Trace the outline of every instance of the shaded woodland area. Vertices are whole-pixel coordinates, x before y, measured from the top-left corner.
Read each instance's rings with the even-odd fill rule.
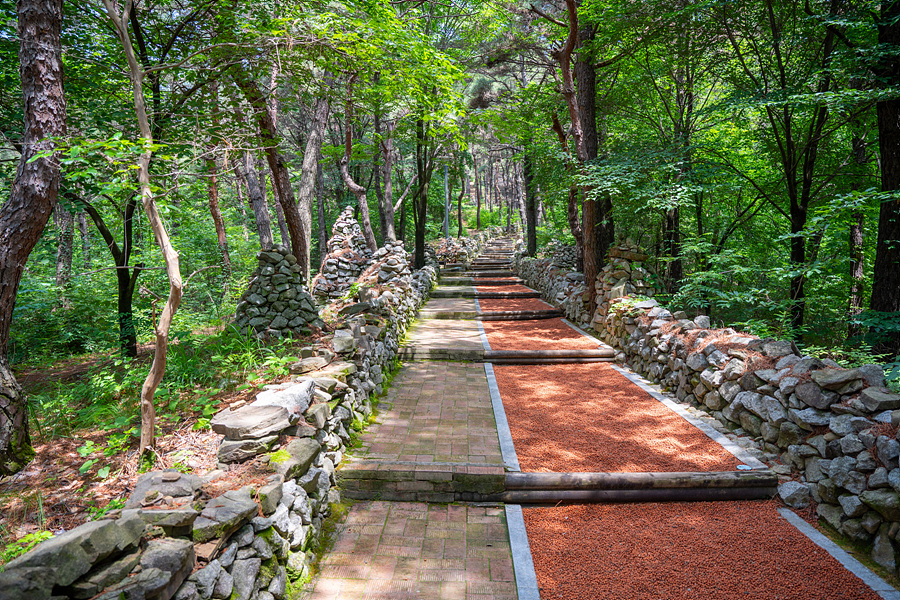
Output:
[[[225,0],[118,1],[3,0],[0,33],[0,189],[9,190],[0,207],[0,474],[13,474],[29,463],[33,436],[46,440],[86,427],[113,432],[107,448],[153,448],[155,431],[137,427],[137,414],[161,410],[163,422],[203,416],[224,390],[236,390],[252,374],[281,372],[277,349],[226,328],[261,250],[283,243],[297,257],[306,281],[316,274],[331,226],[343,207],[354,206],[370,249],[401,239],[422,267],[428,242],[498,225],[521,231],[531,256],[559,244],[577,246],[577,267],[593,282],[616,240],[630,239],[648,252],[666,304],[757,335],[793,340],[807,351],[852,365],[880,361],[896,382],[900,365],[900,1],[730,1],[568,0],[555,2],[373,1],[248,3]],[[26,396],[13,371],[31,382]]]

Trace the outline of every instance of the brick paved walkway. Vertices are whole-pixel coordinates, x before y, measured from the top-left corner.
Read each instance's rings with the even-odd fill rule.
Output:
[[[517,598],[504,511],[499,508],[459,505],[363,501],[354,505],[339,532],[333,549],[322,562],[320,574],[310,600],[409,599],[438,600],[513,600]]]
[[[441,462],[484,465],[501,465],[502,461],[487,381],[483,364],[433,361],[407,363],[394,380],[386,397],[379,405],[377,421],[360,436],[362,447],[353,455],[371,459],[424,463]]]

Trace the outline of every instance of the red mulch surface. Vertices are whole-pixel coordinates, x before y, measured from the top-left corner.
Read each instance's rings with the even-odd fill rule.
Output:
[[[577,348],[592,349],[599,347],[600,342],[586,337],[573,329],[559,319],[541,319],[522,321],[486,321],[482,323],[492,349],[497,350],[533,350],[556,349],[573,349]],[[503,300],[505,306],[509,306],[509,300]]]
[[[771,501],[757,502],[729,502],[572,505],[548,508],[526,508],[524,516],[542,599],[576,600],[740,599],[779,600],[876,600],[879,596],[780,516]]]
[[[492,293],[499,292],[534,292],[536,291],[523,285],[497,285],[493,286],[489,285],[476,285],[476,292],[488,292]]]
[[[736,458],[674,412],[603,363],[515,366],[495,366],[494,370],[522,470],[530,472],[693,472],[734,471],[739,463]]]
[[[479,299],[479,304],[483,312],[494,311],[526,311],[547,310],[555,308],[537,298],[513,298],[511,299]]]

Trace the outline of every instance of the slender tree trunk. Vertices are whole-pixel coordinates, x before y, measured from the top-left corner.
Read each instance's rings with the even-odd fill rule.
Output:
[[[900,197],[881,202],[870,308],[875,311],[898,313],[900,309]],[[900,192],[900,99],[893,98],[876,103],[881,163],[881,186],[883,192]],[[882,2],[878,35],[879,45],[895,48],[900,47],[900,1]],[[885,58],[877,71],[886,86],[900,86],[900,64],[895,55],[891,58]],[[900,332],[894,332],[881,348],[895,354],[900,352]]]
[[[526,151],[523,164],[523,174],[526,199],[525,215],[526,231],[526,251],[527,255],[533,257],[536,255],[537,243],[536,228],[537,220],[537,206],[531,155]]]
[[[463,217],[462,201],[468,189],[468,175],[465,170],[465,166],[463,164],[462,171],[464,177],[461,182],[461,189],[457,201],[457,206],[458,228],[457,237],[459,238],[463,237],[464,230]]]
[[[593,29],[589,23],[585,23],[578,31],[578,46],[582,49],[577,55],[575,66],[575,76],[578,84],[576,100],[582,134],[583,153],[579,158],[582,164],[597,159],[599,148],[599,139],[596,123],[596,73],[592,57],[584,47],[593,40]],[[591,313],[595,307],[595,282],[605,257],[599,227],[602,222],[601,208],[596,200],[591,198],[588,189],[583,189],[582,194],[582,228],[584,239],[584,273],[589,295],[591,299]]]
[[[57,203],[60,175],[59,163],[56,156],[34,157],[40,153],[56,151],[55,139],[66,135],[66,107],[63,89],[62,57],[60,35],[63,4],[58,0],[20,0],[17,4],[20,74],[24,105],[24,132],[21,156],[8,199],[0,208],[0,475],[9,475],[20,471],[34,455],[29,436],[26,399],[9,366],[7,351],[13,310],[18,289],[28,256],[37,242]]]
[[[393,140],[393,134],[395,126],[395,122],[389,120],[386,124],[386,129],[384,139],[380,142],[383,164],[383,174],[384,186],[383,195],[380,199],[381,211],[384,216],[383,229],[382,228],[383,236],[385,241],[397,241],[394,223],[395,219],[392,189]]]
[[[206,160],[207,164],[208,180],[207,179],[208,194],[208,204],[215,229],[217,237],[217,241],[222,261],[223,270],[226,292],[230,279],[232,270],[225,226],[219,203],[218,190],[218,169],[214,157]]]
[[[286,246],[290,247],[290,237],[283,207],[281,203],[277,188],[273,184],[273,193],[276,218],[279,228],[281,243]]]
[[[57,203],[53,213],[58,236],[57,247],[56,274],[56,278],[55,282],[58,287],[65,287],[71,277],[74,237],[74,216],[68,209]]]
[[[76,224],[80,234],[82,246],[82,265],[85,270],[89,270],[91,267],[91,248],[90,235],[86,216],[83,211],[76,213]]]
[[[413,201],[415,233],[415,254],[414,265],[417,270],[425,267],[425,233],[427,213],[427,201],[430,182],[430,170],[428,166],[428,137],[424,120],[420,118],[416,123],[416,164],[418,183]]]
[[[179,256],[172,245],[167,231],[156,206],[151,186],[149,169],[152,156],[151,150],[146,149],[139,158],[139,179],[142,204],[157,243],[162,253],[169,283],[169,294],[155,326],[155,338],[156,344],[153,361],[141,388],[141,437],[138,453],[142,454],[155,446],[155,413],[154,400],[155,392],[165,373],[167,358],[168,336],[172,320],[180,304],[182,293],[182,282],[179,263]],[[146,148],[152,146],[153,138],[144,101],[143,81],[144,71],[136,59],[124,17],[118,15],[111,0],[103,0],[106,11],[116,30],[128,63],[133,89],[135,114],[139,125],[141,136]]]
[[[327,239],[328,241],[325,208],[324,179],[324,173],[320,154],[317,164],[317,186],[316,190],[317,202],[318,237],[319,265],[327,252]]]
[[[304,233],[299,242],[299,253],[296,257],[302,269],[301,275],[305,284],[309,283],[311,268],[311,244],[312,210],[313,202],[316,191],[319,158],[329,111],[329,101],[325,98],[318,98],[315,103],[313,111],[314,115],[304,153],[298,195],[298,208],[301,225],[301,229]]]
[[[345,110],[345,143],[344,154],[339,163],[340,172],[345,184],[357,199],[360,225],[369,250],[374,252],[378,247],[372,230],[365,188],[356,183],[349,173],[349,163],[352,152],[352,141],[353,95],[352,89],[356,77],[354,74],[348,83],[348,89]]]
[[[285,243],[289,236],[291,251],[296,257],[306,255],[304,249],[308,248],[310,233],[308,228],[304,229],[304,223],[301,218],[290,181],[288,169],[283,157],[278,148],[278,137],[275,122],[276,116],[266,102],[256,83],[249,78],[245,72],[237,71],[236,83],[255,112],[260,133],[271,175],[277,201],[281,206],[288,233],[281,241]]]
[[[235,161],[235,172],[237,176],[244,184],[247,189],[249,202],[253,213],[261,249],[265,251],[274,247],[274,240],[271,225],[271,221],[264,192],[261,188],[258,176],[249,153],[244,151],[241,160]]]
[[[445,163],[444,168],[444,196],[445,202],[444,202],[443,225],[442,224],[444,238],[449,238],[449,223],[450,201],[450,191],[448,179],[448,167]]]
[[[479,178],[477,156],[473,152],[473,174],[476,199],[476,229],[480,231],[481,229],[481,207],[482,199]]]

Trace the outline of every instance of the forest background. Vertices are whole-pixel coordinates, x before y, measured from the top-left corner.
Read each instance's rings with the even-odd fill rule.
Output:
[[[629,239],[648,251],[665,304],[753,334],[794,340],[808,352],[852,364],[882,362],[895,383],[900,372],[900,2],[737,0],[499,2],[367,0],[335,2],[192,0],[66,3],[50,17],[60,34],[46,49],[61,59],[63,133],[37,154],[28,152],[19,66],[32,59],[22,33],[26,11],[57,6],[54,0],[0,1],[0,189],[14,190],[18,167],[46,162],[59,180],[52,219],[40,228],[19,283],[0,289],[16,303],[1,302],[0,368],[28,374],[66,358],[95,366],[73,380],[39,380],[20,401],[41,440],[98,424],[115,433],[121,448],[140,435],[137,418],[149,344],[160,341],[159,322],[171,319],[169,368],[148,394],[176,422],[187,409],[202,417],[218,392],[246,384],[228,374],[280,369],[277,353],[226,328],[262,249],[284,243],[298,258],[307,279],[316,273],[333,219],[346,206],[354,206],[371,248],[401,238],[423,266],[425,242],[495,225],[520,228],[531,256],[569,243],[577,247],[577,267],[592,282],[615,241]],[[27,452],[16,457],[6,436],[3,472],[12,473],[27,463]],[[173,284],[172,257],[180,261],[179,286]]]

